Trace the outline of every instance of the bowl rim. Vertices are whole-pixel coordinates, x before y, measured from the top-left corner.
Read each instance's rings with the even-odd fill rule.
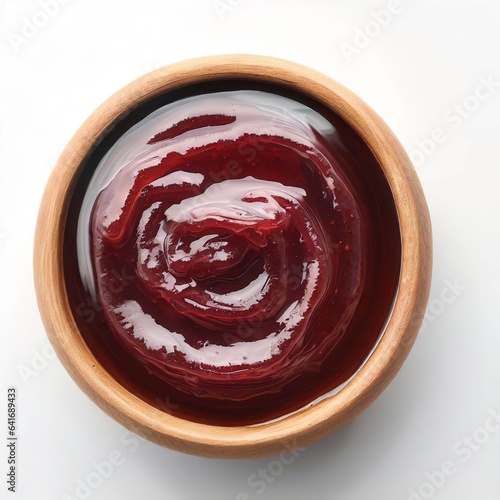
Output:
[[[311,68],[284,60],[262,56],[236,54],[197,58],[169,65],[146,74],[119,90],[94,111],[73,136],[57,162],[47,184],[40,207],[34,241],[34,281],[40,313],[50,341],[63,365],[80,388],[102,409],[121,424],[142,437],[175,450],[207,457],[244,458],[274,455],[309,444],[338,429],[349,422],[377,398],[397,373],[412,347],[423,319],[430,289],[432,258],[430,217],[419,180],[408,156],[390,129],[376,113],[356,95],[337,82]],[[393,194],[400,223],[401,241],[401,271],[398,290],[392,312],[384,333],[373,352],[349,383],[336,394],[279,420],[253,426],[224,427],[193,422],[170,415],[150,405],[128,391],[111,377],[90,351],[79,332],[67,298],[63,266],[63,245],[66,216],[77,178],[90,153],[106,133],[132,110],[158,95],[190,84],[230,79],[266,82],[292,90],[309,97],[340,115],[365,141],[381,165]]]

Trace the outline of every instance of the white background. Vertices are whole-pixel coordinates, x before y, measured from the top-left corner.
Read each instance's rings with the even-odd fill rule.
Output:
[[[122,462],[88,495],[89,499],[229,499],[404,500],[417,497],[456,500],[498,500],[500,496],[500,429],[489,416],[500,409],[500,83],[500,3],[496,0],[403,0],[383,29],[373,14],[397,3],[385,0],[331,1],[250,0],[98,1],[72,0],[47,20],[38,2],[2,1],[1,166],[0,188],[1,338],[0,437],[7,433],[6,394],[9,385],[18,387],[18,493],[8,493],[5,478],[7,451],[3,442],[0,447],[0,498],[43,499],[84,498],[76,491],[78,478],[85,481],[94,470],[93,464],[106,460],[117,450]],[[435,255],[432,294],[426,323],[406,364],[384,394],[350,426],[309,447],[281,470],[275,459],[228,461],[190,457],[135,438],[101,411],[77,387],[56,359],[52,359],[35,300],[31,266],[33,233],[40,199],[49,173],[68,140],[94,108],[125,84],[154,68],[191,57],[226,53],[254,53],[281,57],[311,66],[346,85],[372,106],[391,127],[415,161],[432,213]],[[259,483],[252,481],[260,470],[278,472]],[[453,471],[445,477],[436,472],[446,464]],[[482,79],[490,80],[490,89],[478,88]],[[36,20],[42,26],[28,29],[25,23]],[[425,161],[418,151],[418,140],[426,150]],[[358,33],[366,28],[371,34],[367,40]],[[440,144],[430,144],[434,129]],[[347,54],[350,43],[357,51]]]

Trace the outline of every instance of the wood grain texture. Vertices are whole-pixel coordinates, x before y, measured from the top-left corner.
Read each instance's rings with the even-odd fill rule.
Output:
[[[34,274],[39,309],[49,338],[60,360],[79,387],[102,409],[121,424],[143,437],[166,447],[201,456],[235,458],[275,455],[291,447],[306,446],[347,424],[376,399],[394,377],[410,351],[422,322],[430,288],[432,251],[430,218],[421,186],[408,156],[386,124],[359,98],[340,84],[309,68],[286,61],[260,56],[232,55],[209,57],[186,61],[159,69],[133,82],[112,96],[91,115],[71,140],[58,161],[48,182],[40,208],[35,237]],[[356,130],[368,145],[381,164],[392,190],[398,211],[402,241],[402,265],[398,292],[393,311],[385,332],[374,352],[349,384],[335,395],[278,421],[254,426],[224,427],[194,423],[167,414],[149,405],[129,392],[116,382],[98,362],[81,337],[69,306],[63,272],[63,239],[68,207],[77,177],[89,154],[105,133],[130,111],[153,97],[188,84],[231,78],[277,84],[309,96],[337,113]]]

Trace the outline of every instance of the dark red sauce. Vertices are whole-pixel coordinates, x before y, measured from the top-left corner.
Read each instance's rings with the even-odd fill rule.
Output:
[[[383,331],[396,295],[400,264],[400,234],[393,198],[379,165],[365,144],[341,119],[313,104],[317,111],[303,103],[264,91],[230,90],[176,100],[139,120],[89,165],[77,188],[70,210],[65,249],[68,291],[75,317],[90,348],[109,371],[132,392],[165,411],[196,421],[232,425],[262,422],[295,411],[349,380],[369,355]]]

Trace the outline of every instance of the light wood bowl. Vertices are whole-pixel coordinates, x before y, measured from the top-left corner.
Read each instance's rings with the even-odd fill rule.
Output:
[[[34,273],[39,309],[50,340],[60,360],[79,387],[110,416],[138,435],[166,447],[201,456],[235,458],[275,455],[291,447],[304,446],[323,437],[348,423],[377,398],[397,373],[412,347],[422,321],[430,287],[432,251],[430,218],[421,186],[409,158],[389,128],[374,111],[355,95],[338,83],[313,70],[287,61],[259,56],[233,55],[201,58],[174,64],[152,72],[126,86],[111,97],[90,116],[71,140],[58,161],[48,182],[41,205],[35,236]],[[375,350],[351,382],[335,395],[280,420],[255,426],[222,427],[196,423],[172,416],[153,407],[129,392],[114,379],[96,359],[82,338],[69,305],[63,271],[63,241],[67,212],[77,178],[88,156],[109,128],[117,123],[132,109],[158,95],[193,83],[208,82],[218,79],[256,80],[278,85],[310,97],[340,115],[368,144],[382,167],[393,193],[399,218],[402,241],[402,263],[398,293],[388,326]]]

